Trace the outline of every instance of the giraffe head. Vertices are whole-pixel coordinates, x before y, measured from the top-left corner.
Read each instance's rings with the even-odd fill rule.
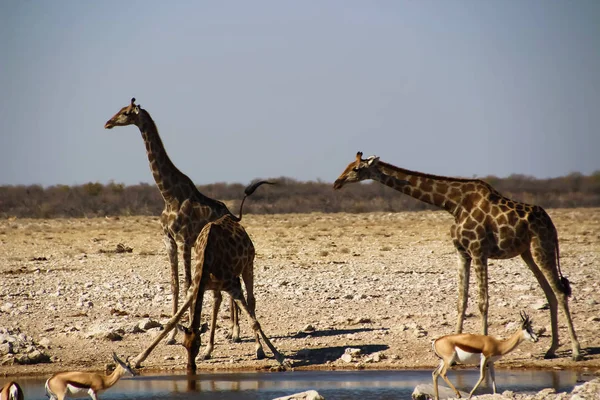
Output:
[[[372,174],[375,167],[379,161],[379,157],[372,156],[364,160],[362,158],[363,152],[357,152],[355,161],[351,162],[340,176],[336,180],[334,184],[334,189],[341,189],[346,183],[353,183],[372,178]]]
[[[208,324],[205,323],[201,325],[199,332],[194,332],[193,329],[177,324],[177,328],[184,333],[182,344],[186,349],[188,356],[187,371],[195,373],[197,368],[195,360],[199,352],[201,344],[201,337],[200,335],[208,330]]]
[[[200,351],[201,341],[200,332],[195,332],[191,329],[178,325],[178,328],[182,331],[184,335],[183,339],[182,344],[186,349],[188,357],[187,367],[187,371],[195,373],[197,368],[195,360]]]
[[[129,105],[124,107],[118,112],[109,120],[105,124],[105,129],[111,129],[115,126],[125,126],[133,124],[138,125],[140,118],[139,119],[140,114],[141,106],[135,104],[135,98],[132,98]]]

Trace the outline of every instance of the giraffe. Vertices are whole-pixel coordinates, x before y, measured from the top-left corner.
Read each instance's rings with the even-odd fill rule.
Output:
[[[187,292],[191,283],[191,252],[197,236],[204,226],[209,222],[231,213],[224,203],[206,196],[199,192],[192,180],[178,169],[170,159],[163,144],[156,125],[148,112],[135,102],[135,98],[132,98],[130,104],[120,109],[105,125],[106,130],[118,126],[137,125],[144,141],[152,175],[164,200],[164,208],[160,217],[160,222],[164,236],[164,241],[170,262],[171,270],[172,312],[173,316],[178,310],[179,293],[178,244],[183,257],[184,271],[184,291]],[[235,342],[239,341],[239,328],[237,308],[231,299],[231,329],[228,336]],[[250,298],[253,298],[252,275],[248,274],[249,281],[244,282]],[[221,293],[214,292],[215,300],[214,305],[221,304]],[[176,332],[174,330],[167,344],[174,344]],[[213,335],[215,327],[213,324],[210,328]],[[218,307],[213,312],[218,313]]]
[[[549,303],[553,341],[544,358],[554,358],[559,345],[557,307],[559,305],[565,315],[572,346],[572,359],[577,361],[582,359],[580,345],[576,336],[569,310],[568,301],[571,291],[569,282],[560,271],[558,236],[552,220],[543,208],[511,200],[503,196],[486,182],[476,179],[463,179],[432,175],[400,168],[380,161],[375,155],[362,160],[362,153],[358,151],[355,161],[351,162],[334,184],[334,189],[340,189],[346,184],[372,179],[421,201],[443,208],[454,216],[455,221],[451,228],[451,237],[458,254],[459,263],[458,296],[456,333],[461,333],[467,307],[470,267],[473,262],[478,284],[478,301],[483,334],[487,336],[488,320],[488,259],[506,259],[520,256],[532,272],[543,290]]]
[[[267,345],[277,361],[284,367],[289,364],[264,333],[255,315],[255,299],[250,297],[244,298],[241,286],[240,277],[252,270],[255,254],[254,246],[250,238],[240,222],[242,215],[243,200],[238,218],[228,213],[220,218],[205,225],[198,237],[195,244],[196,260],[194,281],[181,308],[165,325],[164,329],[145,350],[134,359],[133,364],[136,368],[148,357],[151,352],[165,336],[177,326],[184,331],[183,345],[186,349],[188,357],[187,368],[188,373],[195,373],[197,368],[195,360],[199,352],[201,327],[200,320],[204,293],[206,290],[225,291],[233,298],[238,306],[251,320],[256,342],[256,352],[264,354],[260,340],[260,336]],[[176,325],[188,307],[191,315],[189,327],[183,327]],[[253,193],[260,185],[271,182],[260,181],[249,186],[245,191],[245,198]],[[213,347],[213,338],[211,334],[209,346]]]

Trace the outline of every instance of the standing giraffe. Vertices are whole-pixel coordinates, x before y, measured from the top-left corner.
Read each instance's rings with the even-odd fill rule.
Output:
[[[479,308],[481,315],[482,333],[487,336],[488,320],[488,259],[508,259],[520,255],[534,275],[544,292],[549,304],[552,330],[552,343],[544,358],[553,358],[559,345],[557,308],[559,304],[565,315],[572,344],[572,358],[576,361],[583,359],[568,307],[568,297],[571,293],[569,282],[560,272],[558,235],[550,217],[541,207],[513,201],[503,196],[486,182],[476,179],[462,179],[432,175],[403,169],[380,161],[378,157],[372,156],[364,161],[359,151],[355,158],[334,183],[334,189],[340,189],[346,184],[372,179],[421,201],[443,208],[454,216],[455,222],[451,228],[451,236],[459,258],[458,315],[456,333],[461,333],[467,307],[470,267],[473,262],[477,277],[479,293]]]
[[[164,329],[145,350],[134,359],[133,366],[138,367],[165,336],[174,329],[184,312],[189,308],[191,313],[190,324],[188,328],[182,328],[184,335],[183,344],[188,354],[187,371],[194,374],[196,370],[196,364],[195,360],[200,348],[200,322],[204,291],[211,290],[217,292],[226,291],[236,303],[251,319],[256,342],[256,353],[265,356],[260,341],[261,336],[278,362],[283,366],[288,364],[282,355],[272,344],[262,330],[260,325],[255,316],[255,298],[244,299],[240,278],[249,271],[253,271],[253,265],[255,254],[254,246],[250,238],[241,224],[243,201],[241,202],[239,218],[229,214],[207,224],[200,233],[195,244],[196,260],[196,265],[193,285],[182,306],[165,325]],[[246,187],[244,200],[256,190],[260,185],[271,182],[261,181]],[[213,335],[208,346],[212,349],[213,343]]]
[[[187,292],[191,283],[191,256],[192,248],[198,235],[204,226],[209,222],[231,213],[224,203],[206,196],[199,192],[192,180],[178,169],[170,159],[164,147],[156,126],[149,113],[134,102],[136,98],[132,98],[130,105],[124,107],[105,123],[105,129],[111,129],[116,126],[136,125],[139,129],[145,144],[152,174],[164,200],[164,208],[160,217],[160,222],[163,230],[165,243],[171,266],[171,289],[173,298],[172,309],[173,316],[177,311],[179,295],[178,249],[180,244],[184,265],[184,291]],[[239,326],[236,306],[231,299],[231,330],[229,335],[233,341],[239,341]],[[249,298],[253,298],[253,287],[252,276],[249,272],[248,281],[244,281]],[[221,301],[221,293],[214,291],[216,307]],[[173,344],[175,340],[176,331],[173,331],[168,343]],[[210,328],[213,335],[215,327],[213,323]],[[213,311],[218,312],[218,308]]]

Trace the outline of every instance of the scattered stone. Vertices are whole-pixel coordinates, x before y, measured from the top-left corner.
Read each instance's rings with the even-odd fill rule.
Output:
[[[0,356],[2,356],[13,353],[12,347],[12,343],[8,342],[0,344]]]
[[[0,328],[0,365],[27,364],[31,364],[46,363],[50,362],[50,357],[43,352],[43,348],[34,342],[33,338],[24,334],[18,330],[12,330],[4,328]]]
[[[374,362],[379,362],[382,360],[387,358],[385,354],[380,352],[375,352],[372,357]]]
[[[138,323],[138,327],[143,330],[146,331],[150,329],[157,328],[162,328],[162,326],[159,322],[149,318],[147,318],[142,320]]]
[[[434,389],[433,384],[419,384],[414,388],[412,395],[412,400],[431,400],[434,396]],[[453,390],[448,387],[438,384],[438,391],[440,399],[456,398],[456,395]],[[469,398],[469,394],[465,392],[460,392],[462,398]]]
[[[546,301],[542,300],[541,300],[531,305],[531,309],[532,308],[536,310],[544,310],[549,309],[549,305]]]
[[[39,342],[40,346],[45,347],[43,348],[49,349],[51,344],[50,340],[48,338],[42,337]]]
[[[360,318],[356,318],[349,322],[354,325],[361,324],[372,323],[372,321],[370,318],[362,317]]]
[[[313,325],[309,324],[305,326],[301,331],[302,332],[313,332],[315,331],[315,327]]]
[[[349,354],[353,357],[355,357],[361,354],[361,350],[357,348],[346,348],[345,350],[345,354]]]
[[[311,390],[303,392],[287,396],[276,398],[272,400],[325,400],[325,398],[318,393],[318,392],[314,390]]]
[[[353,359],[352,355],[348,354],[349,353],[344,353],[340,358],[343,362],[347,363],[351,363],[353,360]]]
[[[118,329],[120,330],[112,330],[108,332],[104,335],[104,338],[111,341],[121,341],[123,338],[124,333],[122,329]]]

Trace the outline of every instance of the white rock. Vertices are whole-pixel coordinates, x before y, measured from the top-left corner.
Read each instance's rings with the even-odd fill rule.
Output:
[[[318,393],[318,392],[314,390],[310,390],[305,392],[297,393],[292,395],[280,397],[273,399],[274,400],[325,400],[325,398]]]
[[[348,354],[354,357],[355,357],[361,354],[361,350],[358,348],[346,348],[345,350],[345,354]]]

